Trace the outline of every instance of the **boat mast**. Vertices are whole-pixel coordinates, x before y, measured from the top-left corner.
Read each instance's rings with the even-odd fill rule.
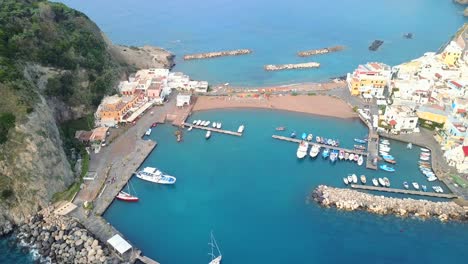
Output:
[[[221,255],[221,252],[215,239],[213,234],[211,232],[212,240],[214,241],[214,245],[215,245],[219,255]]]

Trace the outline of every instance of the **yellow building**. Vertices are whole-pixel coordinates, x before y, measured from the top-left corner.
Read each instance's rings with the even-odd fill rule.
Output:
[[[359,65],[357,69],[351,74],[347,74],[347,82],[349,90],[351,95],[356,96],[364,94],[370,94],[374,96],[382,96],[385,87],[387,86],[391,76],[391,70],[389,66],[381,63],[368,63],[364,65]]]
[[[441,55],[442,60],[446,65],[451,66],[458,66],[458,62],[462,54],[462,50],[455,41],[451,41],[447,47],[444,50]]]
[[[121,97],[117,95],[105,97],[102,101],[96,112],[95,117],[100,121],[100,125],[106,125],[111,126],[116,124],[122,121],[122,119],[127,112],[135,105],[138,100],[138,95],[132,96],[125,96]]]
[[[422,119],[421,122],[427,122],[427,121],[440,125],[444,125],[447,120],[448,116],[448,112],[447,114],[444,109],[442,109],[434,107],[428,106],[430,107],[421,107],[417,110],[417,114],[420,119]]]

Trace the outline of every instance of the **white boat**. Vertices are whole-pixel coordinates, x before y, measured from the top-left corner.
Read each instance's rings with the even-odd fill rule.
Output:
[[[360,178],[362,184],[366,184],[367,180],[365,176],[366,175],[361,175]]]
[[[363,156],[360,155],[358,159],[357,163],[360,167],[363,163],[363,160],[364,162]]]
[[[426,179],[430,182],[432,182],[437,180],[437,177],[435,176],[430,176]]]
[[[354,159],[355,154],[354,153],[350,153],[349,158],[350,161],[353,161]]]
[[[309,152],[310,157],[314,158],[317,157],[320,152],[320,146],[315,144],[313,144],[311,148],[310,153]]]
[[[164,175],[161,171],[156,168],[151,167],[147,167],[142,170],[138,171],[136,174],[137,177],[143,180],[155,183],[164,184],[173,184],[176,182],[176,178],[174,176]]]
[[[388,178],[386,177],[384,177],[383,180],[385,184],[385,187],[390,187],[390,182]]]
[[[152,131],[152,130],[150,127],[145,133],[146,136],[150,136]]]
[[[358,179],[356,174],[352,174],[352,179],[354,184],[356,184],[358,181]]]
[[[195,124],[195,125],[199,126],[202,122],[202,120],[197,120]]]
[[[202,120],[200,123],[200,126],[205,126],[205,125],[207,121]]]
[[[344,176],[343,181],[347,186],[349,182],[348,181],[347,177],[345,177]]]
[[[412,182],[412,187],[413,185],[414,189],[419,190],[419,184],[416,182]]]
[[[239,133],[243,133],[244,129],[245,129],[244,125],[243,125],[239,126],[239,127],[237,131]]]
[[[307,152],[309,147],[309,143],[306,141],[302,141],[299,144],[297,151],[297,158],[301,159],[304,158],[307,154]]]
[[[206,121],[204,126],[206,127],[210,125],[211,122],[210,121]]]
[[[382,178],[378,178],[378,181],[382,187],[386,187],[386,185],[383,179]]]
[[[188,129],[188,131],[191,131],[193,128],[191,125]]]
[[[420,156],[420,160],[425,161],[431,160],[430,159],[430,157],[428,156]]]
[[[211,137],[211,131],[207,131],[205,135],[205,138],[208,139]]]
[[[385,145],[379,145],[379,151],[389,152],[391,149],[391,148]]]
[[[217,129],[221,129],[222,125],[222,123],[220,122],[218,122],[216,127]]]
[[[387,139],[383,139],[379,142],[382,144],[389,145],[390,143]]]
[[[374,179],[373,177],[372,182],[374,186],[378,186],[379,184],[377,179],[375,177]]]
[[[198,120],[194,120],[192,124],[195,125],[196,124]]]
[[[412,143],[408,143],[407,145],[407,149],[412,149]]]
[[[208,263],[211,264],[220,264],[222,259],[222,255],[219,248],[217,243],[212,232],[211,231],[210,237],[210,241],[209,245],[211,246],[211,253],[208,254],[211,256],[211,261]],[[215,248],[217,252],[216,251],[217,257],[215,254]]]
[[[353,181],[352,175],[348,175],[347,178],[348,182],[350,183],[354,182]]]
[[[420,148],[421,151],[426,152],[430,152],[430,150],[425,148]]]
[[[216,122],[213,122],[212,125],[213,128],[216,128],[217,124]]]

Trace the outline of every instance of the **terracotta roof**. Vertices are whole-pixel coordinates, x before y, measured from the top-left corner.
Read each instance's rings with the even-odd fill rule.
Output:
[[[462,85],[454,81],[449,81],[458,88],[461,88],[462,86]]]
[[[435,77],[437,78],[441,78],[443,76],[441,74],[437,73],[435,73]]]
[[[468,146],[463,146],[462,149],[464,153],[464,156],[467,157],[468,157]]]
[[[459,110],[458,108],[457,113],[466,113],[467,110],[462,108],[460,109]]]

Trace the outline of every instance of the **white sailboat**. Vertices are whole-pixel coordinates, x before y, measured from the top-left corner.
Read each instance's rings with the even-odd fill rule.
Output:
[[[211,256],[211,261],[208,263],[211,264],[220,264],[222,259],[222,255],[219,248],[217,243],[212,232],[210,234],[210,241],[209,245],[211,246],[211,253],[208,254]],[[215,249],[216,247],[217,255],[219,256],[215,256]]]

